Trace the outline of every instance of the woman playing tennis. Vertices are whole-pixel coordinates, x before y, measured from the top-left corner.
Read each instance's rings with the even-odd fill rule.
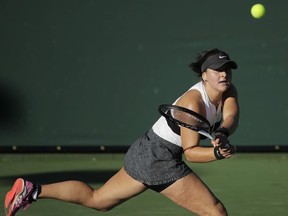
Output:
[[[232,83],[232,69],[237,69],[237,64],[229,58],[228,54],[218,49],[212,49],[199,54],[194,62],[190,64],[190,68],[202,79],[194,85],[176,100],[174,104],[194,111],[207,118],[216,136],[211,142],[211,147],[200,147],[201,136],[195,131],[172,124],[164,117],[160,117],[148,132],[133,143],[126,154],[123,167],[102,186],[96,190],[81,181],[67,181],[44,185],[39,185],[20,178],[16,180],[11,190],[6,194],[5,203],[6,216],[13,216],[21,208],[26,209],[34,201],[44,198],[49,198],[78,204],[101,211],[107,211],[129,199],[149,189],[156,191],[167,197],[180,206],[198,215],[213,216],[221,216],[228,215],[225,207],[193,170],[185,164],[181,157],[183,153],[189,162],[209,162],[229,158],[235,153],[235,147],[231,145],[220,145],[229,143],[228,136],[234,133],[238,125],[239,109],[236,87]]]

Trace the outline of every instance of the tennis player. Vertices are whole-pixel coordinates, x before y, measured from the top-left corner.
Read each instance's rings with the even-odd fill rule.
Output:
[[[218,49],[212,49],[199,54],[194,62],[190,64],[190,68],[200,77],[200,81],[194,85],[176,100],[174,104],[190,109],[206,117],[212,126],[215,134],[215,139],[211,141],[211,147],[200,146],[201,135],[189,129],[170,124],[164,117],[160,117],[150,130],[132,144],[125,156],[124,166],[100,188],[94,189],[81,181],[67,181],[44,185],[39,185],[18,177],[10,191],[6,194],[5,203],[6,216],[14,216],[20,208],[25,209],[33,202],[40,199],[49,198],[82,205],[91,208],[101,211],[107,211],[133,197],[140,194],[146,190],[151,189],[167,197],[180,206],[198,215],[213,216],[221,216],[228,215],[226,209],[222,203],[199,177],[182,159],[182,153],[189,162],[210,162],[230,158],[235,152],[235,147],[231,145],[220,145],[229,143],[228,137],[235,132],[238,124],[239,110],[236,87],[232,83],[232,69],[237,69],[237,64],[229,58],[228,54]]]

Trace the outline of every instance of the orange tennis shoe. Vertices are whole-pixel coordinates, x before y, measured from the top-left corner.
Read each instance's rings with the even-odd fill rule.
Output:
[[[5,208],[6,216],[14,216],[17,212],[21,207],[24,211],[26,209],[31,205],[29,204],[33,201],[32,194],[36,187],[35,186],[32,182],[26,181],[22,178],[18,178],[15,182],[11,190],[6,194],[5,201]]]

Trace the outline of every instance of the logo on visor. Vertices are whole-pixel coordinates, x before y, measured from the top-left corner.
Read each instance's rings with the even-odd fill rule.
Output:
[[[221,56],[220,54],[219,58],[222,59],[228,57],[224,55],[225,56]]]

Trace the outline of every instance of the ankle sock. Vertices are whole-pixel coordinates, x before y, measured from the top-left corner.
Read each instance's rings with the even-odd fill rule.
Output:
[[[41,192],[41,185],[36,185],[35,189],[32,194],[33,201],[36,201],[37,200],[39,195]]]

